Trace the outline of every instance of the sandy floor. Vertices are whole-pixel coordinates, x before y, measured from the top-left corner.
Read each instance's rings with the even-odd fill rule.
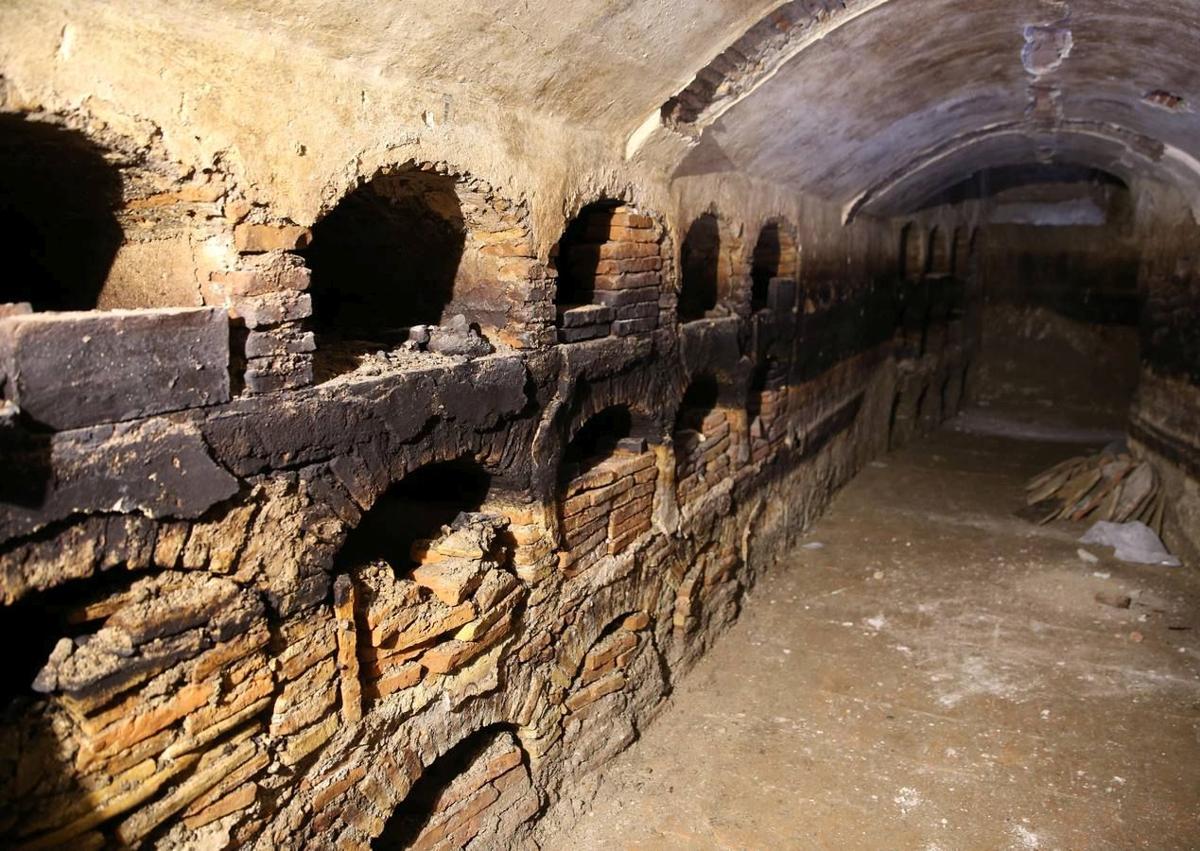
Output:
[[[680,684],[670,703],[639,742],[600,777],[594,799],[577,813],[564,806],[550,813],[540,842],[547,849],[1200,849],[1200,565],[1174,569],[1121,564],[1094,546],[1095,564],[1076,553],[1084,524],[1039,528],[1015,517],[1025,477],[1082,449],[1077,445],[1018,439],[950,429],[872,465],[846,489],[808,537],[811,546],[754,590],[738,623]],[[1131,609],[1113,609],[1094,600],[1097,592],[1117,588],[1133,596]]]

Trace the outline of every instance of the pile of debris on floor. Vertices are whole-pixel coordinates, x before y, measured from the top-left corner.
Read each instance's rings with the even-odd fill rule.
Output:
[[[1132,456],[1123,441],[1108,445],[1098,454],[1071,458],[1037,475],[1026,484],[1028,515],[1043,524],[1058,520],[1080,521],[1086,518],[1116,522],[1141,521],[1161,535],[1166,499],[1155,470],[1148,462]]]

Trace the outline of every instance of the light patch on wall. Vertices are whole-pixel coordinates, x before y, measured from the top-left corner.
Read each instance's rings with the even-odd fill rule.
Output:
[[[1069,28],[1057,25],[1027,25],[1024,30],[1025,45],[1022,50],[1022,63],[1027,72],[1037,78],[1057,70],[1069,56],[1073,48],[1073,35]]]
[[[1027,203],[1015,202],[998,204],[991,213],[990,220],[992,224],[1024,225],[1045,227],[1092,226],[1103,226],[1108,222],[1105,210],[1091,199],[1076,199],[1053,203]]]

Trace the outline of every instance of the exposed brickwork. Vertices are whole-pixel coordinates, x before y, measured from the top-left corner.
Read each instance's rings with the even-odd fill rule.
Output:
[[[524,213],[484,182],[436,166],[403,168],[384,194],[415,186],[463,211],[463,242],[491,277],[457,278],[446,309],[471,317],[479,331],[452,317],[314,387],[323,332],[311,256],[323,232],[273,220],[261,206],[227,203],[236,257],[202,278],[214,345],[179,351],[166,319],[139,316],[138,351],[109,366],[102,379],[153,398],[140,409],[82,407],[78,381],[64,389],[62,411],[84,410],[47,432],[21,406],[56,383],[20,384],[30,374],[4,360],[5,387],[16,387],[0,447],[21,471],[0,513],[0,587],[16,628],[29,631],[17,664],[28,670],[0,747],[10,769],[0,777],[0,835],[31,847],[124,845],[166,848],[208,843],[260,848],[365,847],[385,836],[422,848],[492,847],[514,843],[545,805],[630,743],[681,674],[736,614],[740,599],[852,473],[880,449],[896,389],[904,403],[961,370],[971,339],[956,329],[949,284],[923,280],[899,296],[860,268],[843,288],[816,262],[796,280],[798,243],[747,253],[733,223],[718,220],[719,248],[687,255],[719,262],[717,303],[685,325],[676,324],[675,236],[648,213],[609,205],[554,262],[595,263],[592,302],[554,313],[554,277],[537,262]],[[145,358],[211,360],[224,393],[198,398],[187,381],[138,387]],[[117,314],[33,315],[19,308],[1,323],[88,324],[93,346],[114,347],[124,326]],[[478,498],[430,496],[450,464],[476,471],[483,483]],[[958,404],[952,398],[907,418],[930,426]],[[434,529],[408,530],[415,514],[448,510]],[[422,480],[427,498],[395,497],[396,487]],[[367,532],[376,549],[357,555]]]

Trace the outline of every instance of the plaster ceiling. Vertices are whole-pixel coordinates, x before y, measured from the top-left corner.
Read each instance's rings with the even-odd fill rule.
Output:
[[[861,210],[884,214],[902,213],[936,192],[985,168],[1027,162],[1069,162],[1101,168],[1129,180],[1147,174],[1179,184],[1195,198],[1200,181],[1200,80],[1195,50],[1200,41],[1200,4],[1178,0],[1133,3],[1122,0],[972,0],[852,0],[839,9],[812,2],[786,3],[740,40],[730,61],[692,87],[692,102],[698,90],[701,107],[672,113],[670,103],[654,133],[685,135],[694,145],[680,164],[679,175],[740,170],[836,201],[850,218]],[[779,36],[766,25],[787,15],[787,35]]]

